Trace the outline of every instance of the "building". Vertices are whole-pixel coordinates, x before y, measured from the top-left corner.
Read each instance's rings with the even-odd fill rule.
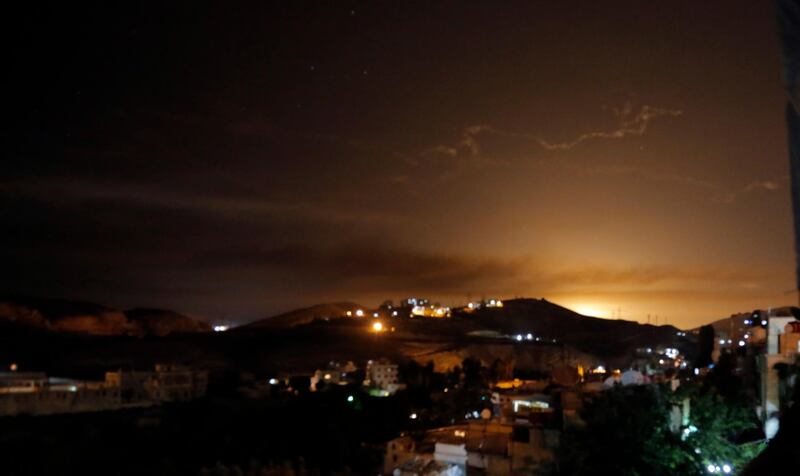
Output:
[[[399,378],[398,365],[386,359],[380,359],[378,360],[371,360],[367,362],[366,371],[366,378],[364,385],[380,391],[382,395],[389,395],[405,387],[404,385],[399,382]]]
[[[384,474],[423,474],[407,472],[409,468],[425,467],[423,463],[432,461],[448,465],[452,475],[458,470],[466,474],[502,475],[521,474],[552,474],[555,466],[555,452],[559,444],[560,433],[557,429],[529,421],[519,420],[512,423],[498,419],[471,420],[465,425],[440,428],[428,431],[420,441],[405,435],[387,443],[387,450],[384,465]]]
[[[105,373],[105,386],[119,388],[125,402],[146,401],[151,401],[155,403],[182,401],[186,401],[205,396],[208,380],[207,372],[194,370],[184,366],[157,364],[154,371],[133,371],[119,370]]]
[[[166,402],[191,400],[205,395],[207,383],[207,373],[169,365],[157,365],[154,372],[115,371],[106,373],[104,381],[86,381],[55,377],[48,377],[43,373],[20,373],[14,372],[0,373],[0,416],[26,415],[42,415],[116,410],[124,408],[150,406]]]
[[[44,373],[0,372],[0,416],[29,415],[42,415],[113,410],[122,407],[119,388],[108,387],[104,382],[91,382],[46,376]]]
[[[46,387],[48,383],[48,379],[45,373],[31,372],[0,372],[0,394],[7,393],[30,393]]]
[[[499,391],[493,392],[490,400],[494,407],[494,414],[499,416],[501,421],[512,422],[519,420],[528,421],[533,420],[542,422],[555,420],[555,412],[551,402],[551,396],[540,393],[534,393],[515,390],[513,391]]]
[[[764,426],[764,431],[767,438],[771,438],[778,432],[780,415],[790,398],[788,386],[782,381],[779,366],[795,364],[800,352],[800,322],[793,317],[785,316],[769,316],[767,325],[766,352],[758,356],[757,363],[759,371],[759,393],[761,404],[759,410]]]
[[[358,370],[357,366],[351,361],[344,363],[331,361],[325,369],[317,369],[310,378],[310,391],[317,391],[320,385],[345,385],[353,383],[353,373]]]
[[[421,474],[441,474],[442,467],[450,475],[466,474],[466,465],[467,455],[465,447],[466,425],[458,425],[439,428],[427,431],[420,440],[408,435],[404,435],[387,442],[383,474],[388,475],[400,474],[404,475]],[[441,471],[438,473],[426,473],[432,469]],[[430,462],[436,462],[440,465],[428,466]],[[456,466],[458,470],[451,469]]]

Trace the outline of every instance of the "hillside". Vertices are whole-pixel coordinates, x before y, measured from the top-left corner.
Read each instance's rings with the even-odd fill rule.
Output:
[[[156,335],[161,336],[176,332],[205,332],[211,330],[207,324],[189,317],[171,311],[150,309],[138,309],[130,311],[123,311],[88,302],[66,300],[23,297],[13,297],[0,298],[0,322],[7,326],[36,329],[54,332],[94,335],[115,336],[125,335],[138,336]]]
[[[647,325],[632,321],[605,319],[585,316],[543,299],[515,299],[504,301],[503,308],[485,308],[472,313],[455,312],[452,319],[429,319],[381,318],[394,331],[380,338],[392,342],[392,347],[412,358],[421,358],[420,353],[403,351],[415,342],[433,357],[462,358],[466,348],[477,348],[473,344],[487,345],[516,346],[515,340],[502,337],[531,333],[542,340],[531,342],[523,341],[519,345],[536,355],[550,352],[553,345],[571,349],[578,355],[593,355],[599,358],[626,360],[640,347],[683,346],[688,350],[692,345],[684,339],[678,339],[676,327]],[[362,308],[352,303],[335,303],[309,307],[261,320],[239,328],[240,332],[253,335],[292,331],[292,335],[309,332],[322,336],[327,335],[329,339],[316,350],[321,352],[323,347],[344,356],[353,348],[336,349],[345,338],[367,336],[372,317],[356,318],[341,318],[347,310]],[[493,334],[501,337],[493,339],[479,336]]]
[[[504,301],[503,308],[492,308],[477,310],[471,317],[475,323],[484,328],[508,334],[523,334],[528,333],[557,340],[585,352],[601,355],[616,355],[629,353],[638,347],[665,345],[674,341],[678,329],[670,325],[657,326],[619,319],[607,319],[584,316],[573,311],[543,299],[522,298]]]
[[[326,319],[344,316],[347,311],[353,312],[358,309],[367,309],[355,303],[351,302],[336,302],[316,305],[291,311],[278,315],[255,321],[241,327],[241,329],[284,329],[306,324],[310,323],[317,319]]]
[[[131,322],[136,324],[145,335],[164,336],[173,333],[211,332],[211,326],[207,323],[170,310],[138,308],[125,311],[125,315]]]

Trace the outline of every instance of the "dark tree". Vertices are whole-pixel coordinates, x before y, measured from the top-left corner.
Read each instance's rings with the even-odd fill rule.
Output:
[[[712,363],[712,354],[714,347],[715,333],[714,328],[710,325],[703,325],[699,331],[697,356],[695,364],[696,367],[706,367]]]

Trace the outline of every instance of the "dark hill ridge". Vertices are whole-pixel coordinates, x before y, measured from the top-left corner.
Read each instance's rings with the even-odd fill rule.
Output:
[[[127,318],[138,325],[146,335],[164,336],[173,333],[211,332],[211,326],[207,323],[170,310],[140,308],[124,311]]]
[[[146,309],[137,309],[129,311],[122,311],[94,303],[70,300],[21,297],[0,297],[0,321],[7,326],[25,327],[50,331],[94,335],[130,335],[137,336],[154,335],[161,336],[176,332],[210,332],[210,326],[204,322],[168,310]]]
[[[552,338],[586,352],[598,355],[616,355],[633,351],[638,347],[665,345],[674,343],[678,329],[669,325],[657,326],[619,319],[607,319],[585,316],[543,299],[520,298],[504,301],[503,308],[486,308],[475,312],[472,317],[481,327],[509,334],[524,334],[530,332],[541,337]]]
[[[460,342],[476,331],[487,330],[502,335],[533,334],[551,343],[551,339],[580,351],[600,357],[616,357],[629,356],[639,347],[677,346],[677,328],[670,326],[655,326],[632,321],[607,319],[585,316],[543,299],[522,298],[505,301],[503,308],[484,308],[471,313],[456,311],[452,319],[404,319],[390,320],[391,326],[397,328],[392,338],[423,341],[430,340]],[[365,325],[358,319],[334,319],[344,315],[347,310],[367,309],[354,303],[344,302],[312,306],[257,321],[239,328],[243,331],[270,332],[301,330],[315,323],[318,332],[339,336],[343,333],[365,333]],[[330,318],[330,322],[320,321]]]
[[[308,324],[318,319],[323,319],[334,318],[344,316],[347,311],[355,312],[358,309],[368,309],[353,302],[335,302],[331,303],[320,304],[304,308],[294,310],[274,316],[252,322],[242,327],[242,329],[283,329]]]
[[[346,359],[355,349],[345,342],[367,342],[374,346],[392,342],[387,348],[421,347],[411,355],[430,353],[440,348],[460,349],[483,345],[520,347],[532,352],[546,353],[544,346],[564,347],[559,356],[569,349],[604,359],[626,359],[638,347],[679,346],[675,327],[645,325],[631,321],[603,319],[584,316],[543,299],[513,299],[504,302],[504,307],[484,309],[472,313],[456,312],[452,319],[391,319],[391,327],[397,330],[378,339],[368,328],[368,319],[335,319],[358,309],[369,309],[352,302],[336,302],[303,308],[251,323],[236,330],[197,341],[199,355],[216,355],[216,348],[230,341],[268,341],[273,348],[262,356],[264,361],[270,361],[277,356],[283,358],[301,349],[306,341],[312,346],[300,352],[301,360],[313,360],[318,355],[335,355]],[[142,308],[123,311],[91,303],[60,300],[20,298],[0,298],[0,326],[7,337],[17,331],[33,335],[40,332],[54,338],[60,335],[129,336],[166,336],[170,334],[205,333],[210,329],[206,323],[172,311]],[[542,342],[517,342],[513,340],[484,338],[472,331],[492,330],[496,336],[534,333]],[[279,344],[288,346],[286,355],[281,354]],[[169,347],[165,340],[163,351],[169,354]],[[243,347],[236,345],[237,353]]]

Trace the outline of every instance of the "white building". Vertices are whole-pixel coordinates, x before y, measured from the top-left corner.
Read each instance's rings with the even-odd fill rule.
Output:
[[[400,388],[399,379],[398,365],[386,359],[381,359],[377,360],[371,360],[367,362],[366,373],[366,378],[365,385],[389,392],[393,393]]]
[[[759,410],[764,426],[764,431],[767,438],[771,438],[778,432],[782,397],[781,392],[781,380],[776,365],[781,364],[793,364],[800,350],[798,346],[798,338],[796,330],[800,325],[795,317],[791,315],[791,308],[782,308],[771,312],[765,317],[766,323],[766,352],[758,357],[758,365],[760,372],[760,393],[761,405]]]

